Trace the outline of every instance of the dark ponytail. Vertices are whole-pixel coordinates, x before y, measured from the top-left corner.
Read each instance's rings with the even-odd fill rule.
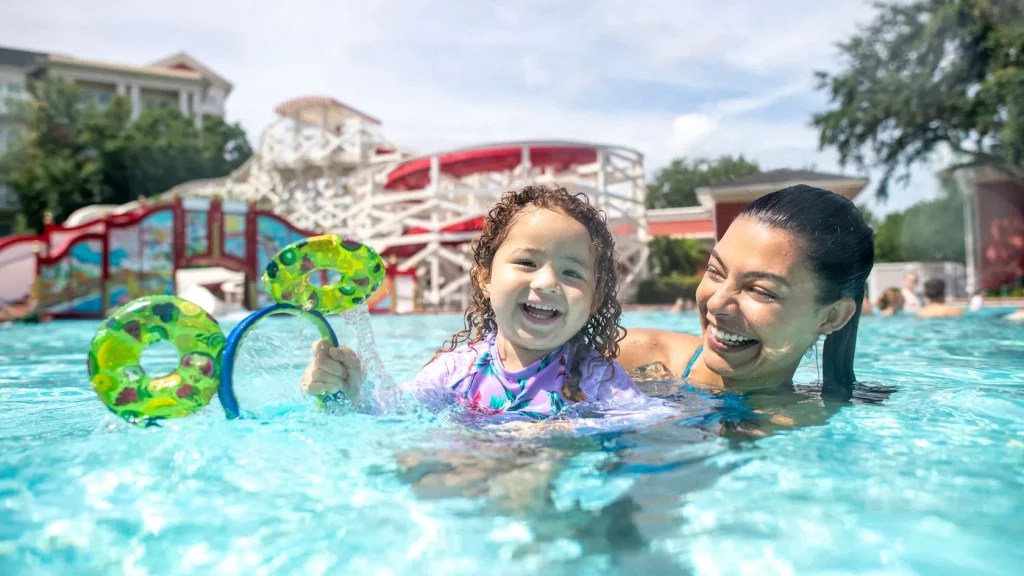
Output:
[[[763,196],[746,207],[740,215],[751,218],[763,224],[791,232],[801,240],[804,255],[818,283],[818,303],[824,306],[844,298],[853,298],[856,304],[856,312],[844,326],[826,337],[823,352],[823,395],[847,399],[851,397],[855,376],[853,367],[856,345],[856,338],[865,290],[865,284],[873,266],[874,252],[873,232],[853,203],[841,195],[807,185],[797,185]]]

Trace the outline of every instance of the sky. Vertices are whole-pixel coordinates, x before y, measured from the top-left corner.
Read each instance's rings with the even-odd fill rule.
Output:
[[[872,17],[873,9],[864,0],[526,0],[484,2],[468,0],[295,0],[284,2],[217,0],[150,3],[114,0],[84,2],[0,0],[0,45],[123,63],[145,64],[184,49],[235,85],[227,103],[228,120],[241,122],[255,146],[262,128],[274,119],[273,107],[290,98],[314,94],[331,96],[383,121],[384,135],[403,148],[422,153],[492,141],[532,139],[584,140],[631,147],[642,151],[649,175],[676,156],[709,157],[731,154],[757,161],[763,169],[803,168],[857,175],[855,167],[840,168],[835,151],[818,149],[818,133],[810,124],[811,114],[826,109],[826,96],[814,89],[814,70],[837,70],[842,65],[836,46]],[[859,198],[881,213],[897,210],[938,194],[937,162],[916,168],[908,185],[892,187],[887,203],[876,204],[871,186]]]

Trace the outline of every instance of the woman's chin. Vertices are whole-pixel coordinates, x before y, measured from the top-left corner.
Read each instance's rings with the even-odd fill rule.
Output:
[[[755,366],[762,349],[762,344],[756,341],[740,346],[726,346],[711,336],[705,338],[704,364],[713,372],[722,377],[736,377],[741,376]]]

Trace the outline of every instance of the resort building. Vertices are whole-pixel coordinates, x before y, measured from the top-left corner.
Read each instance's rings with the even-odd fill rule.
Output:
[[[21,137],[26,129],[24,117],[17,110],[16,101],[30,98],[27,87],[28,78],[52,75],[70,79],[79,90],[83,104],[94,103],[100,107],[106,106],[116,94],[128,96],[134,118],[144,109],[156,107],[176,107],[185,115],[193,118],[197,126],[201,126],[204,118],[212,116],[223,117],[227,99],[233,87],[230,82],[188,54],[181,52],[145,65],[103,62],[64,55],[0,47],[0,156]],[[15,210],[13,194],[0,183],[0,236],[11,233]]]

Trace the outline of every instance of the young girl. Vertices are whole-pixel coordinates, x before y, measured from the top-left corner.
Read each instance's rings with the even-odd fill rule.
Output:
[[[466,314],[466,326],[445,345],[412,381],[401,386],[423,400],[451,395],[465,407],[484,414],[517,413],[540,420],[556,414],[567,404],[589,399],[600,402],[640,396],[640,392],[615,359],[621,338],[614,240],[601,213],[592,206],[584,194],[572,195],[563,188],[532,186],[506,193],[493,207],[473,245],[472,304]],[[342,391],[357,405],[361,404],[360,390],[365,374],[355,354],[345,347],[333,348],[321,341],[314,348],[314,358],[303,375],[302,388],[311,395]]]

